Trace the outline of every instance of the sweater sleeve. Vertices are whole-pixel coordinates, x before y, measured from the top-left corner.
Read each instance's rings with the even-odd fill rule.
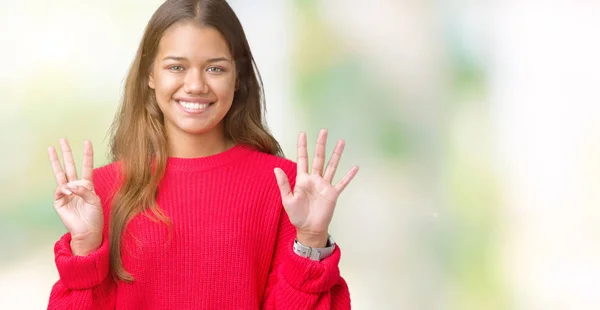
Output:
[[[341,255],[340,247],[337,245],[332,255],[320,261],[314,261],[299,256],[293,252],[293,243],[296,236],[296,230],[289,220],[286,212],[282,207],[276,241],[274,257],[271,264],[263,301],[263,309],[351,309],[349,290],[345,280],[340,276],[339,263]],[[295,167],[285,172],[290,178],[290,183],[293,189],[295,181]]]
[[[67,232],[55,245],[55,261],[60,278],[53,287],[50,296],[48,309],[99,309],[114,309],[116,298],[116,285],[112,277],[109,272],[109,260],[108,241],[105,235],[101,247],[86,256],[75,256],[71,251],[70,245],[71,235]]]

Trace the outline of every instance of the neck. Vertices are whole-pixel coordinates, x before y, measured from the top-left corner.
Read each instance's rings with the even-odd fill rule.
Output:
[[[168,134],[169,157],[190,158],[194,158],[214,155],[225,151],[233,147],[234,143],[231,141],[225,138],[223,130],[219,130],[215,129],[203,134],[193,134],[178,132],[179,133]]]

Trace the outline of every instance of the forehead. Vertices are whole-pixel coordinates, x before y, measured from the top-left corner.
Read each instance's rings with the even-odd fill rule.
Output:
[[[219,56],[224,56],[231,57],[229,46],[222,34],[214,28],[199,25],[194,22],[188,21],[174,24],[165,31],[160,41],[159,45],[158,56],[164,56],[168,55],[185,57],[190,58],[203,58]]]

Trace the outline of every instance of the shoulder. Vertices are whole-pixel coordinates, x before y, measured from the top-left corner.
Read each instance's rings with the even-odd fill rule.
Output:
[[[116,180],[116,178],[120,177],[121,171],[120,164],[117,162],[113,162],[94,169],[93,175],[95,184],[97,182],[103,182]]]
[[[247,159],[249,163],[253,163],[256,165],[252,165],[259,171],[264,171],[272,176],[274,168],[281,168],[287,174],[289,178],[295,178],[296,172],[296,163],[293,161],[284,157],[279,156],[261,152],[252,148]]]
[[[103,200],[105,200],[113,196],[117,189],[121,179],[121,170],[119,162],[114,162],[95,169],[94,168],[93,177],[94,188],[99,197]]]

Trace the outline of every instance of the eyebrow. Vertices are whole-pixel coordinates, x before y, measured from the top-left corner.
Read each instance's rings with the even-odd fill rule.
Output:
[[[187,61],[189,60],[185,57],[175,56],[165,56],[167,57],[163,58],[163,61],[167,60],[182,61]],[[230,61],[228,58],[224,57],[218,57],[214,58],[211,58],[207,60],[208,63],[212,63],[224,61],[228,62]]]

